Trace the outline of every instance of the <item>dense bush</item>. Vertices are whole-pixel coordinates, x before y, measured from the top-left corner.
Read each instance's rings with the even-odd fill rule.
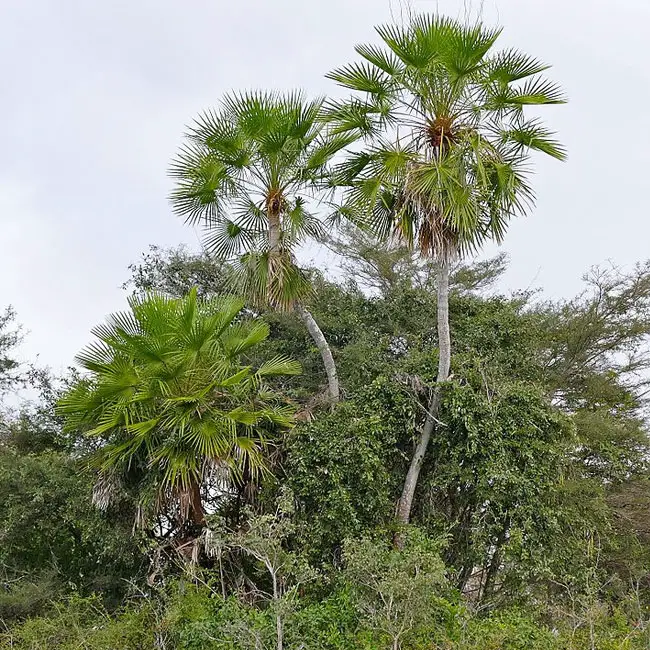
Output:
[[[148,607],[129,607],[122,612],[110,615],[106,611],[97,597],[84,598],[72,597],[56,603],[47,617],[31,618],[0,636],[2,647],[24,650],[77,650],[82,647],[94,650],[151,650],[161,647],[156,644],[156,634],[151,611]]]

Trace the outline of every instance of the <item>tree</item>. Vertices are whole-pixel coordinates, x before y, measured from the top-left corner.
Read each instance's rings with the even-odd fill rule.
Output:
[[[502,241],[509,219],[525,212],[535,198],[527,179],[531,152],[538,151],[563,160],[565,151],[539,119],[526,119],[524,106],[565,102],[561,89],[540,74],[549,67],[517,50],[492,51],[502,30],[466,25],[443,17],[424,15],[413,18],[407,26],[390,25],[376,28],[385,46],[360,45],[355,48],[362,60],[332,72],[327,76],[347,88],[362,94],[351,99],[330,102],[326,113],[335,133],[353,133],[367,141],[366,148],[349,156],[339,167],[334,181],[348,189],[339,214],[370,229],[381,238],[397,236],[424,256],[437,260],[438,388],[433,393],[404,484],[397,511],[398,521],[408,523],[420,469],[436,422],[441,399],[440,386],[450,378],[451,348],[448,301],[450,261],[478,248],[487,237]]]
[[[128,312],[115,314],[92,331],[97,339],[76,358],[89,373],[59,403],[59,412],[67,417],[68,427],[85,429],[102,441],[93,460],[101,473],[95,495],[98,501],[106,500],[116,483],[135,485],[141,507],[150,514],[166,513],[165,529],[173,531],[187,525],[204,527],[205,503],[210,494],[227,498],[229,483],[265,470],[265,451],[275,430],[290,427],[292,410],[264,384],[268,377],[300,372],[298,363],[276,356],[255,369],[244,362],[244,355],[268,336],[268,326],[260,321],[237,321],[244,302],[235,298],[200,300],[193,290],[184,299],[173,299],[153,294],[145,298],[131,297]]]
[[[79,461],[63,453],[50,451],[39,454],[28,454],[0,445],[0,570],[0,620],[34,613],[57,594],[73,589],[85,594],[94,591],[100,592],[106,601],[116,605],[124,595],[128,580],[136,580],[142,572],[144,559],[138,547],[138,539],[131,534],[134,505],[123,499],[107,512],[100,512],[92,507],[92,474]]]
[[[270,592],[253,585],[253,597],[267,599],[275,621],[275,649],[282,650],[285,646],[285,620],[294,607],[300,586],[315,579],[317,574],[304,559],[297,554],[286,549],[288,541],[295,532],[295,527],[291,519],[293,508],[293,496],[288,490],[279,495],[276,512],[271,514],[257,515],[251,511],[247,512],[245,529],[240,529],[230,534],[217,530],[209,530],[206,536],[206,546],[209,554],[220,556],[226,549],[239,551],[255,560],[270,580]],[[251,629],[246,629],[245,634],[249,642],[255,636]]]
[[[439,545],[417,531],[411,531],[400,551],[392,548],[383,541],[367,538],[346,541],[343,558],[345,564],[344,575],[357,599],[359,609],[367,625],[377,636],[376,640],[385,643],[375,646],[393,650],[415,646],[403,645],[409,636],[432,630],[434,621],[453,616],[453,608],[444,598],[448,591],[444,573],[444,565],[439,556]]]
[[[308,280],[295,263],[295,249],[308,238],[320,236],[321,224],[312,211],[319,190],[325,186],[326,172],[331,159],[354,138],[349,135],[328,135],[318,118],[323,100],[305,101],[300,94],[282,95],[258,92],[225,97],[218,111],[207,111],[198,118],[186,136],[186,142],[172,166],[171,173],[178,183],[171,197],[175,211],[191,224],[201,223],[206,229],[205,245],[209,251],[220,258],[233,261],[244,293],[255,301],[279,309],[295,309],[305,324],[322,357],[326,371],[331,401],[338,401],[340,392],[335,363],[329,346],[320,328],[303,304],[310,288]]]
[[[191,251],[184,245],[167,249],[152,245],[147,252],[143,253],[139,261],[128,266],[131,276],[121,287],[125,289],[131,288],[133,292],[142,295],[149,293],[160,293],[175,298],[182,298],[195,287],[199,296],[212,297],[229,293],[229,283],[232,274],[227,264],[222,261],[210,257],[203,251],[197,252]]]
[[[10,306],[0,313],[0,395],[8,391],[19,386],[23,378],[20,371],[20,364],[14,357],[15,349],[22,340],[21,328],[15,325],[16,311]]]

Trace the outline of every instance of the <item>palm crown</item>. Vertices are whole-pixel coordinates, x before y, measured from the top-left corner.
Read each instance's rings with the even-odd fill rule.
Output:
[[[294,248],[308,237],[318,237],[321,225],[313,210],[318,191],[322,188],[328,166],[333,156],[354,139],[350,134],[328,134],[318,119],[323,100],[305,101],[300,94],[285,95],[255,92],[226,97],[218,110],[203,113],[186,134],[186,142],[170,170],[178,183],[171,197],[175,210],[192,224],[199,223],[207,227],[206,248],[220,257],[236,261],[247,293],[276,307],[286,307],[306,293],[308,284],[294,263]]]
[[[561,90],[541,75],[549,67],[516,50],[492,52],[501,30],[489,30],[480,25],[468,27],[451,19],[421,15],[404,27],[390,25],[376,28],[385,46],[360,45],[355,48],[362,60],[331,72],[328,77],[360,94],[349,100],[330,102],[325,113],[335,133],[354,133],[368,142],[367,147],[351,155],[338,169],[336,182],[349,188],[340,213],[382,235],[397,234],[425,254],[444,257],[473,250],[488,236],[500,241],[509,218],[525,211],[534,198],[526,179],[531,149],[562,159],[566,152],[540,120],[524,116],[524,106],[565,102]]]
[[[233,297],[200,301],[194,290],[180,301],[159,295],[130,298],[130,311],[112,315],[107,322],[92,331],[98,339],[78,355],[78,361],[90,373],[59,403],[59,411],[67,417],[68,426],[83,429],[102,440],[95,462],[103,479],[131,480],[137,484],[142,502],[160,510],[163,504],[174,504],[181,521],[192,519],[197,523],[202,520],[201,489],[208,477],[225,474],[236,480],[245,472],[253,474],[263,468],[267,436],[279,427],[289,427],[292,409],[281,402],[264,384],[268,376],[299,373],[299,364],[282,357],[273,358],[256,369],[242,363],[242,357],[269,335],[268,326],[260,321],[241,321],[237,319],[243,303]]]

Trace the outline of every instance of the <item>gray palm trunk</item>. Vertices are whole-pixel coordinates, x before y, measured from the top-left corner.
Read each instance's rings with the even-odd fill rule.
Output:
[[[296,312],[304,323],[320,354],[324,365],[328,383],[329,400],[332,405],[340,401],[340,391],[338,377],[336,367],[330,347],[321,329],[309,311],[303,306],[297,303],[293,306]],[[279,215],[276,210],[269,209],[268,214],[268,230],[269,250],[273,253],[279,252],[280,248],[280,220]]]
[[[411,510],[419,476],[430,439],[436,425],[441,399],[441,384],[448,380],[450,368],[451,348],[449,317],[449,265],[447,261],[442,261],[439,266],[437,276],[437,326],[439,345],[439,357],[437,381],[428,406],[427,415],[409,467],[397,509],[397,521],[402,524],[408,524],[410,520]]]
[[[267,214],[268,218],[268,239],[269,251],[273,254],[280,252],[281,238],[281,232],[280,215],[276,206],[272,206],[277,209],[269,209]]]
[[[335,363],[328,343],[321,329],[309,311],[302,305],[296,303],[295,310],[305,325],[316,346],[320,353],[325,369],[328,382],[329,398],[332,403],[337,403],[340,399],[340,391],[338,377]]]

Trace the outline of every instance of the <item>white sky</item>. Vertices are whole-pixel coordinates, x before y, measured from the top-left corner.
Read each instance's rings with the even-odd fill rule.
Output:
[[[354,59],[353,44],[374,39],[373,25],[390,20],[390,0],[104,0],[5,0],[0,3],[0,212],[2,240],[0,260],[0,306],[12,303],[29,333],[23,348],[24,357],[62,369],[89,340],[89,329],[108,313],[124,306],[124,293],[119,287],[128,276],[127,266],[152,244],[171,246],[184,242],[196,247],[197,235],[171,214],[166,198],[171,185],[165,170],[180,141],[185,124],[231,89],[301,87],[313,94],[337,92],[322,74]],[[650,59],[649,48],[650,0],[484,0],[483,20],[503,26],[502,46],[516,46],[554,65],[551,75],[567,89],[571,102],[565,107],[550,107],[545,116],[569,148],[569,162],[543,161],[534,180],[539,199],[534,214],[513,224],[504,247],[513,261],[503,287],[509,289],[542,286],[548,296],[570,296],[580,288],[580,275],[590,266],[610,260],[626,267],[650,257],[645,192],[650,158]],[[458,15],[480,8],[480,0],[415,1],[414,9]]]

